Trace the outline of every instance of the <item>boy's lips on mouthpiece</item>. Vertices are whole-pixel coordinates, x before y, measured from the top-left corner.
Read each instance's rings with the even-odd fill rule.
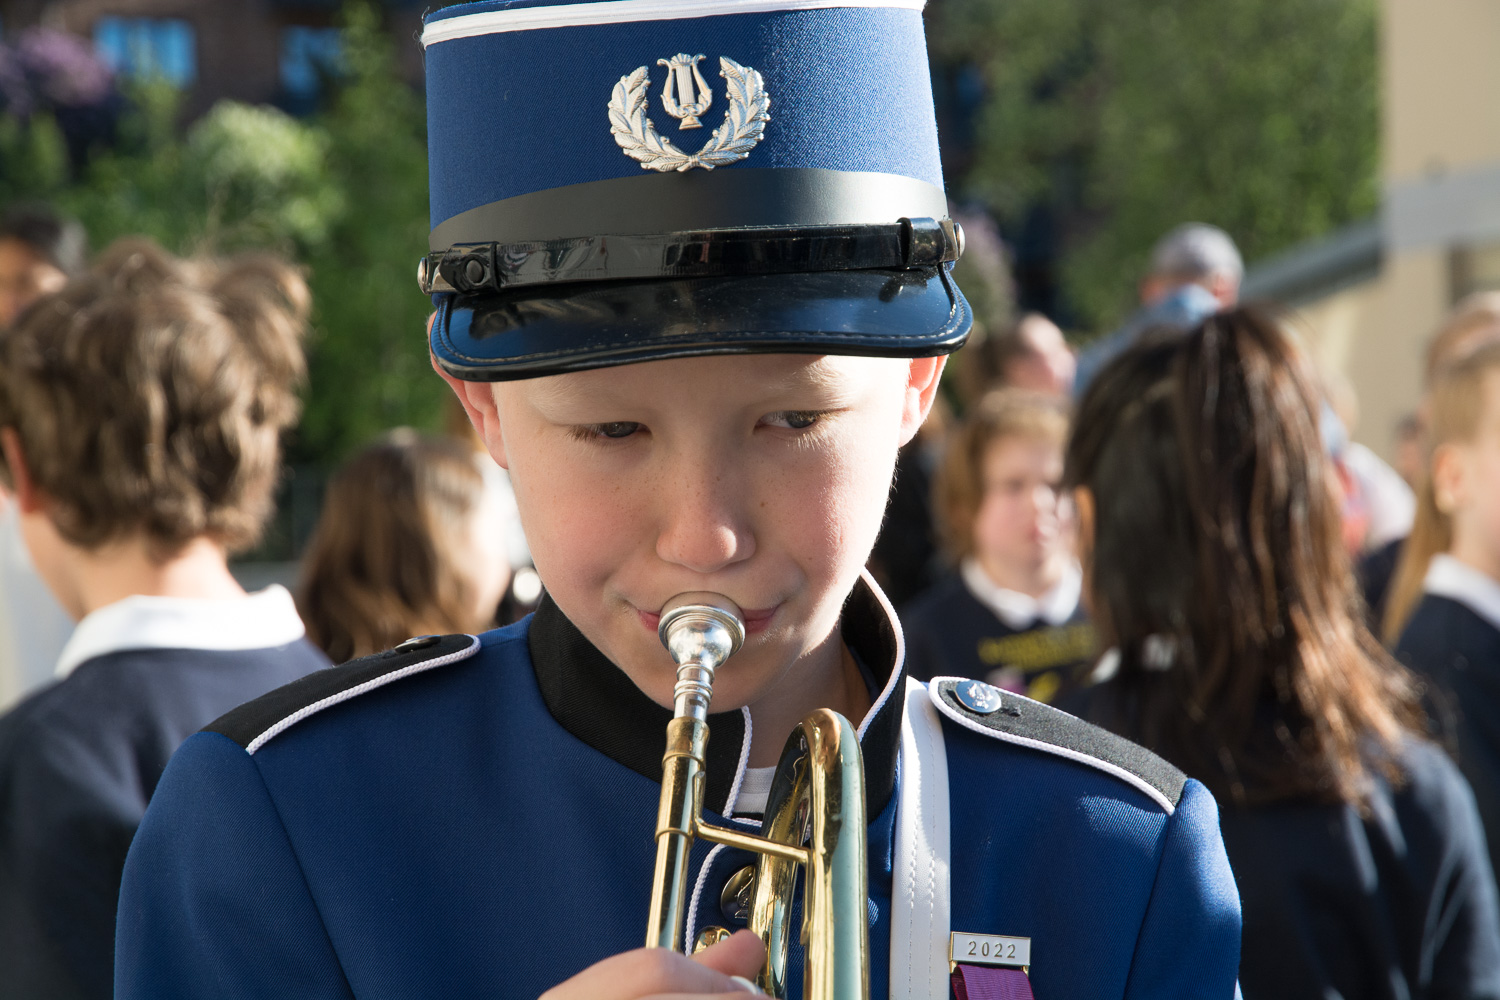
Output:
[[[747,635],[753,635],[765,629],[781,606],[777,605],[770,608],[753,610],[747,609],[741,609],[741,614],[745,627]],[[661,616],[659,612],[650,612],[637,609],[638,616],[643,625],[653,633],[657,632]]]

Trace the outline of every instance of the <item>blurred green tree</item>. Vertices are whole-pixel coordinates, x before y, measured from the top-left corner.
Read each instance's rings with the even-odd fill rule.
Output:
[[[1250,261],[1374,213],[1378,205],[1378,78],[1376,0],[1024,0],[942,0],[928,9],[933,50],[940,61],[978,66],[987,89],[980,116],[972,166],[956,187],[989,206],[1012,233],[1037,205],[1050,210],[1062,235],[1061,286],[1081,325],[1097,331],[1116,323],[1129,311],[1152,243],[1172,226],[1187,220],[1211,222],[1231,232]]]
[[[393,46],[380,27],[378,11],[363,0],[344,5],[341,80],[331,110],[320,120],[329,140],[325,172],[347,205],[325,238],[310,246],[304,258],[309,269],[316,310],[308,403],[293,457],[336,461],[387,428],[403,425],[435,430],[442,426],[449,391],[429,369],[424,328],[430,304],[416,288],[416,264],[427,245],[428,211],[425,111],[421,98],[397,76]]]
[[[182,132],[179,93],[161,79],[128,83],[129,107],[110,146],[95,148],[84,165],[71,164],[63,134],[47,110],[0,113],[0,203],[22,199],[48,200],[82,220],[96,249],[130,233],[149,236],[178,253],[224,253],[269,248],[305,265],[315,300],[305,417],[288,450],[293,464],[328,467],[392,425],[441,428],[447,390],[428,368],[423,328],[429,304],[416,289],[414,265],[427,243],[425,112],[420,97],[398,77],[392,44],[381,28],[379,10],[366,0],[350,0],[343,8],[341,62],[329,108],[304,121],[271,107],[223,101]]]
[[[323,169],[329,144],[325,131],[271,108],[221,101],[180,137],[176,126],[180,95],[165,81],[145,81],[132,87],[134,111],[122,121],[122,134],[114,148],[96,153],[76,181],[61,174],[50,190],[44,186],[32,196],[46,197],[84,222],[94,246],[101,247],[124,235],[145,234],[179,253],[204,252],[227,253],[251,248],[270,249],[295,258],[327,239],[332,222],[343,212],[341,194]],[[45,122],[33,122],[27,131],[46,136]]]

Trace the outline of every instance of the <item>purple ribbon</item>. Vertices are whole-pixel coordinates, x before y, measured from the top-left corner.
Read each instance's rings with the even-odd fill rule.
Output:
[[[956,1000],[1035,1000],[1026,972],[1018,968],[958,964],[951,976],[952,988]]]

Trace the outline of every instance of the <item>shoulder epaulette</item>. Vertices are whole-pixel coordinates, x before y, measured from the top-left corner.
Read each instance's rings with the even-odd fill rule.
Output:
[[[468,658],[478,651],[480,641],[476,636],[459,634],[442,636],[424,636],[410,639],[389,650],[312,673],[236,708],[205,727],[203,731],[221,734],[237,742],[251,755],[283,731],[322,710],[408,676]]]
[[[936,678],[930,685],[931,698],[941,713],[959,725],[983,735],[1069,759],[1103,771],[1131,785],[1161,805],[1169,813],[1174,812],[1188,777],[1161,757],[1128,740],[1053,707],[992,686],[983,682],[953,678]]]

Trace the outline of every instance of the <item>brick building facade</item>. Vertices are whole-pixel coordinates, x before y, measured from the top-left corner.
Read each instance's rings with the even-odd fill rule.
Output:
[[[166,76],[185,90],[187,114],[196,116],[221,98],[277,104],[294,111],[306,110],[316,99],[322,69],[336,49],[337,0],[0,0],[0,30],[7,36],[36,25],[64,30],[93,40],[105,57],[123,72],[155,72]],[[385,0],[380,5],[396,45],[402,73],[416,86],[422,82],[422,56],[416,39],[423,7],[444,5],[411,0]]]

